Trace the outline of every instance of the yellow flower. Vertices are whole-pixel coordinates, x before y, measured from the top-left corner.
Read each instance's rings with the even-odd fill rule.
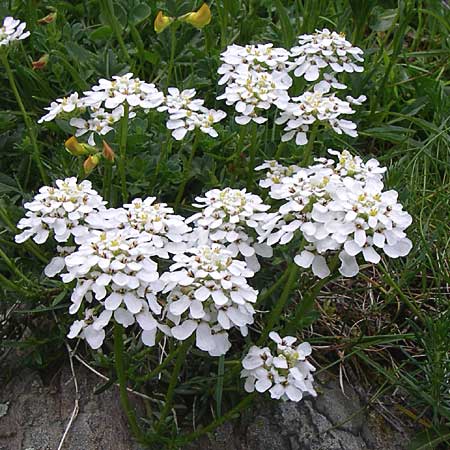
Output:
[[[111,162],[114,162],[115,158],[115,154],[111,147],[109,145],[104,139],[103,142],[103,150],[102,154],[104,158]]]
[[[156,33],[160,33],[171,24],[174,20],[174,18],[167,16],[164,15],[162,11],[159,11],[155,19],[154,24],[154,29]]]
[[[179,20],[189,23],[195,27],[200,29],[209,24],[211,20],[211,12],[209,6],[204,2],[201,7],[197,11],[188,13],[180,17],[179,16]]]
[[[67,151],[73,155],[76,156],[80,156],[85,155],[89,153],[89,151],[83,144],[79,143],[75,136],[71,137],[65,141],[65,146]]]
[[[90,174],[99,163],[100,161],[98,154],[94,154],[96,155],[91,155],[84,161],[83,165],[84,171],[86,175]]]

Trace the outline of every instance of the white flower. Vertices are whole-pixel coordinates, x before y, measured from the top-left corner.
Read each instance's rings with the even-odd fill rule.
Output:
[[[254,230],[263,224],[266,218],[265,212],[271,207],[264,204],[260,197],[242,190],[226,188],[222,190],[216,189],[207,192],[204,197],[197,197],[194,206],[198,208],[202,208],[202,212],[192,216],[187,220],[194,223],[196,227],[191,236],[191,240],[197,245],[202,245],[214,242],[224,245],[234,258],[240,254],[244,257],[248,265],[254,272],[260,268],[256,255],[267,257],[272,257],[272,250],[269,246],[255,242],[252,235],[256,234]]]
[[[84,313],[85,316],[83,320],[78,320],[74,321],[67,336],[70,340],[78,336],[86,340],[90,347],[95,350],[101,347],[105,338],[105,333],[104,328],[108,325],[113,312],[105,310],[97,317],[93,309],[86,309]]]
[[[285,400],[298,401],[302,399],[305,392],[313,396],[317,395],[313,385],[313,377],[311,373],[316,370],[306,359],[311,353],[311,346],[305,342],[295,347],[296,338],[291,336],[281,338],[276,332],[270,332],[269,337],[278,345],[274,355],[268,347],[261,348],[252,346],[242,362],[243,369],[240,377],[246,379],[244,387],[247,392],[257,391],[261,393],[269,391],[272,398]]]
[[[98,85],[93,86],[90,91],[84,92],[86,105],[98,108],[102,105],[107,109],[115,109],[126,101],[131,109],[138,107],[147,110],[155,108],[162,104],[164,100],[163,94],[157,90],[154,84],[150,84],[143,81],[138,78],[134,78],[132,73],[128,73],[122,76],[113,76],[112,80],[100,79]]]
[[[253,316],[255,312],[252,304],[256,302],[258,292],[248,285],[246,278],[253,277],[253,272],[247,268],[245,262],[233,259],[230,252],[218,244],[190,249],[184,254],[179,254],[172,257],[175,262],[170,268],[170,272],[164,273],[162,277],[165,284],[164,292],[170,293],[167,298],[168,302],[165,313],[168,319],[176,325],[171,328],[172,336],[179,340],[184,340],[196,332],[196,346],[214,356],[224,354],[229,348],[228,331],[232,328],[238,328],[243,335],[247,335],[247,326],[253,323]]]
[[[88,231],[85,221],[88,215],[104,209],[106,203],[98,193],[93,189],[91,184],[87,179],[78,184],[75,177],[56,181],[56,188],[46,186],[42,187],[31,202],[25,203],[26,217],[20,220],[17,227],[24,231],[15,237],[16,242],[21,243],[30,238],[38,244],[44,243],[52,233],[57,242],[67,242],[70,236],[74,236],[75,241],[80,241]]]
[[[177,140],[182,140],[188,132],[198,128],[204,133],[214,138],[219,135],[212,125],[221,121],[226,117],[226,113],[220,110],[208,109],[203,106],[204,100],[195,98],[196,93],[195,89],[189,89],[181,92],[176,88],[171,87],[163,105],[158,108],[158,111],[167,111],[169,114],[169,118],[166,124],[167,128],[172,131],[172,136]]]
[[[5,46],[9,46],[12,42],[24,39],[30,36],[30,31],[25,31],[26,23],[9,16],[4,18],[2,26],[0,28],[0,47]]]
[[[261,115],[262,112],[269,109],[273,104],[279,108],[284,108],[288,104],[289,98],[287,91],[289,86],[283,82],[282,78],[276,78],[271,73],[250,71],[252,72],[240,74],[230,84],[226,86],[224,94],[217,97],[218,100],[225,99],[227,105],[234,105],[235,109],[238,114],[235,118],[236,122],[241,125],[247,124],[251,121],[260,124],[266,122],[267,118]]]
[[[307,92],[298,97],[292,98],[290,103],[286,104],[281,113],[280,117],[276,119],[276,124],[286,124],[282,138],[283,142],[288,141],[295,137],[295,141],[297,145],[306,145],[308,141],[307,133],[314,122],[318,121],[329,125],[336,133],[340,134],[344,133],[353,137],[357,136],[356,126],[353,122],[340,118],[341,115],[352,114],[355,112],[351,107],[349,102],[344,101],[340,99],[333,94],[325,94],[319,90],[312,92]]]
[[[279,184],[283,178],[288,177],[300,169],[301,168],[295,165],[291,165],[286,167],[274,160],[266,160],[264,163],[256,167],[255,166],[255,171],[267,169],[269,170],[266,173],[266,179],[260,180],[259,185],[264,188],[269,188],[275,184]]]
[[[231,83],[241,75],[245,75],[251,72],[269,72],[276,78],[281,78],[284,84],[288,85],[289,88],[293,81],[288,74],[292,64],[288,61],[290,56],[288,51],[282,48],[273,48],[273,43],[268,44],[248,45],[244,47],[234,44],[227,47],[226,51],[221,54],[221,59],[224,63],[218,68],[218,73],[222,76],[217,84],[221,85]]]
[[[260,233],[259,241],[272,245],[276,243],[286,244],[296,237],[303,237],[308,244],[293,258],[296,264],[304,268],[311,267],[314,274],[323,279],[331,273],[327,261],[333,254],[338,254],[341,265],[339,269],[342,275],[349,277],[354,276],[360,271],[356,256],[360,255],[367,262],[375,264],[380,262],[380,251],[393,258],[407,256],[413,245],[406,235],[405,230],[411,223],[411,217],[398,202],[398,194],[394,191],[384,191],[382,176],[386,169],[379,166],[378,161],[372,159],[365,163],[358,157],[353,157],[348,151],[338,152],[329,150],[338,160],[319,159],[315,165],[297,170],[290,176],[285,176],[276,183],[270,184],[270,195],[273,199],[284,201],[277,212],[268,214],[264,224],[256,230]]]
[[[364,67],[357,65],[363,61],[362,56],[363,52],[360,48],[352,46],[350,42],[346,40],[344,35],[334,32],[330,32],[327,28],[310,35],[303,35],[299,36],[299,46],[296,46],[291,49],[291,54],[294,58],[294,63],[295,69],[293,74],[297,77],[303,77],[308,81],[315,81],[319,79],[322,70],[328,67],[335,73],[346,72],[362,72]]]
[[[70,113],[76,110],[85,106],[83,102],[79,98],[78,93],[74,93],[69,96],[57,99],[48,107],[44,108],[49,111],[46,115],[42,116],[37,122],[40,123],[52,121],[56,118],[66,113]]]

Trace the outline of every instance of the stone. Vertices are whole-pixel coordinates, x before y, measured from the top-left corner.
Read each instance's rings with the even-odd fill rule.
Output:
[[[56,450],[61,440],[74,408],[75,390],[71,373],[68,368],[62,370],[60,374],[54,377],[49,386],[45,386],[36,372],[26,370],[18,374],[7,384],[0,387],[0,403],[8,405],[8,410],[0,419],[0,450]],[[63,445],[62,450],[133,450],[139,448],[134,444],[128,429],[127,422],[120,407],[118,390],[114,387],[97,395],[93,393],[102,380],[83,367],[75,367],[79,390],[79,413],[72,425]]]

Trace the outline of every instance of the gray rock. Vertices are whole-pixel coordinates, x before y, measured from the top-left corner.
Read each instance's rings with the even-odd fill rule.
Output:
[[[187,446],[186,450],[404,450],[409,439],[406,431],[395,431],[377,414],[365,410],[364,403],[355,390],[348,387],[344,396],[335,380],[325,382],[319,387],[320,395],[315,399],[307,399],[299,403],[272,401],[261,396],[252,408],[244,412],[240,419],[222,426],[209,436]],[[70,370],[65,369],[46,386],[35,372],[25,371],[18,375],[8,384],[0,387],[0,405],[7,405],[0,416],[0,450],[56,450],[72,412],[74,404],[75,392]],[[120,406],[118,391],[113,387],[98,395],[93,394],[99,383],[99,378],[82,367],[75,367],[79,388],[79,412],[66,439],[62,450],[138,450],[139,446],[134,443]]]
[[[0,389],[0,403],[8,403],[8,410],[0,419],[0,450],[56,450],[74,408],[75,390],[70,370],[64,369],[48,386],[44,386],[38,375],[30,370],[16,375],[12,382]],[[126,420],[121,411],[117,389],[112,388],[98,395],[93,394],[100,380],[84,368],[77,366],[76,371],[79,388],[79,413],[68,434],[63,447],[64,450],[131,450],[136,448],[129,433]]]
[[[405,426],[401,431],[395,430],[377,414],[367,412],[362,401],[356,391],[347,387],[345,396],[336,381],[329,381],[320,387],[321,394],[315,399],[310,398],[298,403],[263,400],[250,411],[245,412],[239,423],[227,424],[221,427],[209,436],[188,447],[189,450],[354,450],[405,450],[409,441],[409,431]]]

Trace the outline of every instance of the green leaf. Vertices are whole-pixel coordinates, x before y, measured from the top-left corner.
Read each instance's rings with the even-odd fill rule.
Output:
[[[110,26],[106,25],[102,26],[101,26],[95,30],[90,34],[90,38],[95,41],[101,40],[105,40],[109,39],[112,35],[112,30]]]
[[[132,24],[136,25],[147,19],[150,15],[151,13],[151,9],[147,4],[143,3],[137,5],[131,10],[129,19]]]
[[[380,32],[384,32],[388,30],[393,26],[396,21],[397,17],[397,9],[383,9],[379,7],[374,8],[374,9],[371,17],[369,23],[370,28],[374,31]]]

